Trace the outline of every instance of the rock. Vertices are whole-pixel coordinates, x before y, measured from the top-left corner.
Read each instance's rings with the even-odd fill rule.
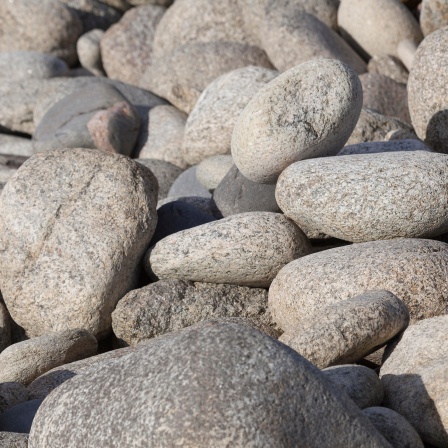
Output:
[[[399,58],[407,69],[409,71],[411,70],[415,59],[415,56],[418,46],[413,40],[405,39],[398,44],[397,50]]]
[[[28,434],[24,434],[7,432],[0,432],[0,448],[28,448]]]
[[[189,116],[186,123],[182,146],[185,158],[189,164],[194,165],[199,163],[207,157],[219,154],[229,154],[231,149],[231,140],[232,132],[238,118],[248,103],[259,90],[275,78],[279,73],[262,67],[248,66],[225,74],[216,79],[207,86],[200,96]]]
[[[276,446],[281,439],[283,446],[386,447],[387,443],[349,399],[330,385],[319,371],[298,355],[273,339],[246,325],[214,322],[200,327],[193,327],[146,342],[144,348],[87,375],[80,375],[65,383],[47,397],[36,415],[30,434],[30,447],[49,447],[59,443],[68,448],[84,444],[100,448],[112,445],[133,447],[162,445],[169,446],[242,446],[255,443],[261,446]],[[334,427],[339,430],[335,439]]]
[[[396,82],[406,84],[408,80],[408,72],[406,68],[403,64],[397,57],[389,55],[384,55],[380,56],[373,56],[370,60],[368,64],[368,69],[369,73],[382,75],[392,79]]]
[[[29,434],[33,420],[38,409],[42,403],[43,400],[30,400],[17,405],[4,412],[0,417],[0,432],[24,433]]]
[[[105,76],[102,60],[100,46],[100,41],[104,34],[104,31],[100,29],[94,29],[80,36],[77,42],[77,53],[81,66],[93,73],[96,76]]]
[[[283,313],[281,323],[276,316],[275,321],[285,330],[299,328],[306,324],[310,316],[326,306],[338,303],[371,290],[383,289],[391,292],[403,301],[409,309],[411,322],[446,313],[447,299],[446,295],[447,281],[445,273],[448,260],[448,245],[436,241],[417,239],[397,239],[362,243],[340,247],[317,253],[294,261],[286,266],[279,272],[270,289],[271,312],[277,314],[276,303],[284,309],[294,310],[294,314]]]
[[[420,21],[420,25],[424,35],[426,36],[439,29],[444,27],[448,25],[448,4],[443,0],[423,0],[421,6]]]
[[[373,370],[361,365],[342,365],[340,366],[329,367],[323,370],[323,372],[327,379],[343,391],[362,409],[368,408],[372,406],[379,406],[382,402],[384,393],[382,384],[376,372]]]
[[[0,6],[0,27],[2,31],[0,37],[0,52],[17,50],[34,51],[42,53],[48,53],[62,59],[71,66],[75,64],[77,59],[76,52],[76,42],[82,31],[82,24],[75,12],[56,0],[15,0],[13,1],[1,1]]]
[[[172,4],[174,0],[126,0],[128,4],[135,6],[143,5],[144,4],[157,5],[161,6],[168,7]]]
[[[383,407],[370,407],[363,410],[363,414],[367,416],[380,433],[385,437],[392,447],[397,448],[424,448],[423,442],[417,432],[405,418],[393,410]]]
[[[131,8],[130,3],[125,0],[100,0],[101,2],[114,8],[120,11],[124,12]]]
[[[448,115],[448,92],[446,88],[446,71],[448,67],[448,28],[445,27],[429,35],[418,48],[409,78],[408,86],[409,108],[413,125],[418,136],[438,152],[448,153],[448,133],[447,129]]]
[[[416,139],[394,139],[393,135],[387,133],[386,137],[392,139],[388,141],[366,142],[346,146],[337,154],[340,155],[368,154],[393,152],[412,151],[427,151],[431,152],[432,150],[421,141]],[[395,133],[401,131],[391,131]]]
[[[140,289],[132,291],[117,303],[117,307],[112,315],[113,329],[117,337],[128,345],[135,345],[143,340],[152,338],[169,332],[176,331],[199,322],[212,318],[237,317],[249,319],[271,329],[275,334],[275,327],[267,310],[267,291],[260,288],[251,288],[232,285],[201,283],[194,283],[181,280],[162,280]]]
[[[20,383],[16,382],[8,382],[4,383],[0,383],[0,416],[8,409],[12,407],[28,400],[28,392],[25,386]]]
[[[34,147],[33,142],[29,139],[12,135],[0,134],[0,154],[6,154],[25,157],[31,157],[34,153]]]
[[[146,269],[162,279],[170,278],[212,283],[228,283],[243,286],[268,287],[279,270],[290,261],[310,253],[309,243],[302,231],[281,214],[265,212],[254,212],[236,215],[174,234],[164,239],[154,246],[145,256]]]
[[[197,180],[196,171],[198,167],[194,166],[181,173],[177,179],[173,183],[168,193],[168,197],[172,197],[184,195],[185,196],[198,196],[207,198],[211,198],[210,192]]]
[[[147,115],[148,119],[142,123],[142,129],[136,149],[139,158],[148,159],[156,159],[171,163],[176,166],[182,169],[186,169],[188,165],[182,152],[182,143],[187,115],[170,105],[161,105],[151,109]]]
[[[155,30],[165,11],[162,7],[150,5],[145,5],[130,9],[119,22],[108,29],[102,38],[100,43],[103,65],[108,77],[115,79],[134,85],[138,85],[140,77],[144,74],[147,66],[152,62],[153,42]]]
[[[221,213],[216,206],[214,202],[211,198],[207,198],[196,196],[175,196],[173,197],[168,197],[158,202],[157,208],[160,209],[163,205],[168,204],[174,202],[181,202],[189,204],[193,206],[203,212],[207,214],[211,217],[216,219],[220,219],[223,217]]]
[[[314,59],[321,58],[335,59],[344,62],[359,74],[367,71],[366,64],[356,52],[334,31],[321,22],[316,16],[304,12],[299,4],[289,8],[279,8],[276,1],[266,15],[261,27],[261,38],[262,46],[275,67],[282,72],[298,65]]]
[[[413,40],[417,45],[423,37],[418,23],[409,10],[397,0],[379,0],[375,2],[368,0],[341,0],[338,12],[338,22],[341,35],[362,55],[368,58],[374,55],[387,55],[398,56],[397,49],[399,42],[405,39]]]
[[[430,147],[426,145],[417,137],[413,131],[407,131],[404,129],[400,129],[402,130],[396,129],[398,130],[393,130],[388,132],[384,138],[384,142],[402,140],[407,141],[412,140],[416,140],[418,145],[421,147],[421,150],[426,150],[433,151]],[[406,147],[408,145],[405,143],[402,144]]]
[[[148,67],[138,85],[164,98],[181,110],[189,115],[203,90],[215,79],[224,74],[233,70],[251,65],[261,66],[267,68],[273,68],[264,51],[257,47],[233,42],[218,41],[205,43],[189,44],[178,48],[172,52],[154,59]]]
[[[361,242],[402,237],[409,238],[429,237],[444,234],[448,229],[448,209],[444,205],[448,182],[447,171],[448,156],[427,151],[405,151],[331,157],[307,160],[291,165],[281,174],[276,187],[276,200],[282,211],[300,227],[312,228],[326,234],[346,241]]]
[[[8,182],[0,197],[0,286],[6,305],[14,320],[25,329],[29,337],[76,328],[83,328],[101,338],[107,334],[111,325],[110,315],[119,299],[133,288],[134,280],[139,273],[137,268],[155,229],[156,221],[157,182],[150,170],[125,157],[87,149],[67,149],[37,155],[28,160]]]
[[[11,341],[11,337],[10,318],[9,314],[5,306],[0,302],[0,353],[10,345]],[[1,408],[0,411],[1,414]]]
[[[370,291],[355,297],[323,307],[316,306],[315,310],[307,313],[306,320],[297,325],[293,322],[301,319],[301,313],[308,310],[299,310],[285,298],[278,294],[277,280],[272,286],[269,298],[269,308],[275,321],[286,333],[281,336],[281,341],[288,345],[318,367],[323,368],[334,365],[353,363],[372,353],[406,328],[409,322],[409,313],[402,301],[388,291]]]
[[[225,176],[234,165],[233,160],[231,155],[215,155],[205,159],[197,166],[196,173],[197,179],[207,190],[211,191],[215,190]]]
[[[358,119],[362,103],[362,94],[361,85],[357,76],[349,67],[338,61],[323,59],[317,59],[300,65],[280,75],[259,92],[248,104],[241,115],[234,129],[232,139],[232,155],[236,165],[243,175],[254,182],[265,183],[274,183],[281,172],[289,165],[299,160],[336,154],[343,146],[349,137]]]
[[[238,168],[234,165],[229,171],[217,187],[213,193],[213,199],[217,207],[224,217],[247,212],[273,212],[280,213],[281,211],[275,199],[275,185],[260,184],[253,182],[246,178],[239,172]]]

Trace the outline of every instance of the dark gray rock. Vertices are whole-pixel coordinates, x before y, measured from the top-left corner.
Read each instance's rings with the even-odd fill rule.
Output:
[[[181,173],[173,183],[168,193],[167,197],[184,196],[197,196],[207,198],[211,198],[212,196],[210,192],[197,180],[196,171],[197,167],[194,166]]]
[[[10,317],[8,312],[5,306],[0,302],[0,353],[11,344],[11,332]]]
[[[0,431],[6,432],[23,433],[29,433],[36,413],[43,401],[42,399],[37,399],[33,400],[27,401],[10,408],[3,413],[0,417]]]
[[[28,392],[25,386],[20,383],[16,382],[0,382],[0,415],[2,415],[4,411],[10,408],[28,400]]]

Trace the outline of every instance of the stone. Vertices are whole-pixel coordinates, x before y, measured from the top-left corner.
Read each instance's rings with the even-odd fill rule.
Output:
[[[448,91],[446,83],[446,71],[448,67],[448,28],[446,27],[429,34],[419,47],[410,73],[408,85],[409,109],[414,128],[418,136],[438,152],[448,153],[448,133],[447,129],[448,117]]]
[[[215,190],[225,176],[234,165],[233,160],[231,155],[216,155],[207,158],[198,164],[196,171],[197,180],[208,190],[211,191]]]
[[[82,31],[82,24],[76,13],[57,0],[15,0],[13,1],[1,1],[0,6],[0,52],[17,50],[32,51],[51,54],[67,62],[70,66],[75,65],[77,59],[76,52],[76,42]]]
[[[32,140],[26,138],[20,137],[14,135],[10,135],[0,134],[0,154],[6,154],[24,157],[29,157],[34,155],[34,145]]]
[[[281,210],[300,227],[312,228],[326,234],[346,241],[357,242],[392,239],[401,237],[408,238],[431,237],[446,233],[448,229],[448,176],[448,155],[425,151],[403,151],[368,154],[361,154],[313,159],[296,163],[287,168],[281,175],[276,186],[276,200]]]
[[[356,52],[335,32],[313,15],[303,11],[300,4],[291,8],[280,9],[275,1],[273,6],[266,15],[261,27],[261,38],[262,46],[276,69],[283,72],[305,62],[319,58],[335,59],[344,62],[359,74],[367,71],[366,64]]]
[[[375,406],[379,406],[382,402],[384,393],[382,384],[377,373],[373,370],[361,365],[341,365],[326,368],[322,371],[328,380],[332,382],[337,387],[344,391],[355,403],[359,408],[363,409]]]
[[[171,163],[176,166],[184,170],[189,166],[182,152],[182,145],[187,115],[170,105],[162,105],[152,108],[147,116],[147,120],[142,122],[142,131],[137,142],[136,151],[138,158],[148,159],[156,159]]]
[[[28,433],[23,434],[19,433],[4,432],[0,432],[0,448],[28,448]]]
[[[299,160],[336,154],[343,146],[354,129],[360,113],[362,104],[362,89],[357,75],[347,66],[339,61],[324,59],[316,59],[302,64],[283,73],[256,94],[248,104],[240,116],[233,132],[232,141],[232,156],[240,172],[251,181],[262,183],[275,183],[280,173],[289,165]]]
[[[207,157],[214,155],[230,154],[231,148],[231,138],[233,129],[241,113],[252,98],[261,88],[265,86],[277,76],[278,72],[261,67],[248,66],[227,73],[216,79],[207,86],[200,96],[189,116],[186,123],[182,146],[185,158],[189,164],[194,165],[199,163]]]
[[[369,291],[383,289],[391,292],[403,301],[409,309],[411,323],[434,316],[445,314],[447,307],[447,289],[446,268],[448,261],[448,245],[437,241],[418,239],[396,239],[361,243],[335,248],[300,258],[285,266],[277,275],[271,286],[269,296],[271,312],[275,315],[275,321],[285,330],[299,329],[308,322],[309,317],[328,305],[336,304]],[[277,317],[281,307],[283,311],[281,323]],[[294,313],[287,313],[285,309],[294,310]]]
[[[275,332],[275,326],[271,321],[267,308],[268,292],[261,288],[253,288],[231,285],[191,282],[180,280],[162,280],[140,289],[132,291],[119,301],[115,310],[112,315],[113,329],[117,337],[127,345],[135,345],[143,340],[152,338],[170,332],[176,331],[202,321],[212,318],[237,317],[250,319],[270,328]]]
[[[332,387],[318,370],[297,354],[268,336],[246,325],[224,322],[214,322],[198,327],[193,327],[145,342],[141,349],[113,363],[87,375],[79,375],[59,387],[42,404],[34,420],[28,446],[45,448],[59,444],[69,448],[82,444],[99,447],[121,446],[136,447],[163,445],[168,446],[243,446],[255,443],[260,446],[276,446],[281,439],[283,446],[385,447],[390,446],[347,397]],[[335,438],[334,427],[339,428]]]
[[[153,59],[137,86],[151,91],[167,100],[183,112],[189,114],[203,91],[213,80],[224,74],[233,70],[251,65],[260,66],[267,68],[273,68],[264,51],[257,47],[234,42],[220,41],[202,43],[188,44],[178,48],[172,52]]]
[[[96,76],[105,76],[104,68],[103,67],[100,46],[100,41],[104,34],[104,31],[100,29],[94,29],[80,36],[77,42],[77,53],[81,66],[93,73]]]
[[[125,0],[100,0],[101,2],[114,8],[120,11],[124,12],[131,8],[130,3]]]
[[[377,74],[381,75],[386,76],[392,79],[396,82],[405,84],[407,83],[409,74],[406,68],[401,61],[397,57],[389,55],[385,55],[379,56],[374,55],[370,60],[367,67],[369,73],[373,74]]]
[[[32,423],[38,409],[42,403],[43,400],[30,400],[17,405],[4,412],[0,417],[0,434],[2,432],[23,433],[28,434],[30,431]]]
[[[243,286],[268,287],[279,270],[290,261],[310,253],[310,245],[302,231],[281,214],[265,212],[255,212],[236,215],[167,236],[145,254],[145,264],[147,272],[151,272],[161,279],[171,278],[211,283],[228,283]]]
[[[101,339],[109,332],[111,323],[110,315],[119,299],[133,288],[139,264],[155,229],[156,223],[157,180],[150,170],[126,157],[87,149],[65,149],[37,155],[30,158],[8,182],[0,197],[0,286],[6,305],[14,320],[25,329],[29,337],[76,328],[84,328]]]
[[[140,77],[144,74],[146,67],[151,63],[153,50],[153,43],[155,30],[165,11],[165,8],[152,5],[144,5],[128,10],[118,23],[110,27],[105,33],[100,42],[101,53],[104,70],[110,78],[116,79],[134,85],[138,85]]]
[[[20,383],[16,382],[4,382],[0,384],[0,416],[8,409],[12,407],[28,400],[28,392],[25,386]]]
[[[193,166],[188,169],[180,174],[173,183],[168,193],[168,197],[172,197],[184,195],[185,196],[198,196],[200,197],[211,198],[211,194],[197,179],[196,173],[197,167]]]
[[[386,137],[391,139],[388,141],[365,142],[346,146],[337,154],[340,155],[370,154],[379,153],[397,152],[408,151],[427,151],[432,152],[431,148],[430,148],[421,141],[417,139],[395,139],[391,134],[387,134]],[[391,131],[396,133],[401,131]]]
[[[8,312],[5,306],[0,302],[0,353],[10,345],[11,341],[11,336],[10,317]]]
[[[128,4],[135,6],[137,6],[145,4],[157,5],[167,7],[171,6],[174,0],[126,0]]]
[[[234,164],[213,193],[213,199],[222,216],[226,217],[240,213],[251,212],[271,212],[280,213],[281,211],[277,204],[275,197],[275,185],[262,184],[254,182],[244,177]]]
[[[416,140],[418,145],[421,147],[421,150],[426,150],[433,151],[430,147],[426,145],[417,137],[413,131],[408,131],[404,129],[398,129],[396,130],[392,130],[388,132],[384,138],[384,141],[387,142],[401,140],[407,141],[410,140]],[[403,143],[404,147],[407,147],[407,143]]]
[[[398,55],[403,64],[409,72],[411,70],[415,59],[415,56],[418,46],[414,41],[407,39],[401,41],[398,45],[397,50]]]
[[[175,196],[171,197],[168,197],[158,202],[157,208],[160,209],[163,205],[168,204],[174,202],[181,202],[189,204],[193,206],[211,217],[216,219],[220,219],[223,217],[221,213],[214,202],[211,198],[207,198],[196,196]]]
[[[368,0],[341,0],[338,12],[338,22],[341,35],[364,57],[368,58],[374,55],[387,55],[398,56],[397,47],[400,41],[407,39],[413,40],[417,44],[422,40],[423,36],[417,21],[409,10],[398,0],[379,0],[375,2]]]
[[[421,5],[420,20],[420,24],[424,37],[439,29],[448,26],[448,4],[443,0],[423,0]]]
[[[394,448],[424,448],[424,445],[419,435],[409,422],[402,416],[396,412],[388,408],[375,406],[364,409],[363,414],[368,417],[375,427]]]
[[[285,331],[280,340],[295,350],[319,368],[356,362],[383,346],[391,339],[406,328],[409,322],[409,313],[405,304],[390,292],[386,291],[370,291],[346,300],[322,307],[316,307],[315,313],[311,311],[300,325],[295,325],[294,321],[300,319],[301,311],[278,294],[277,281],[272,287],[269,298],[269,308],[275,322]]]

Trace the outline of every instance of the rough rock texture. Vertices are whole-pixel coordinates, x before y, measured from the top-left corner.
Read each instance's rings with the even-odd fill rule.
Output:
[[[160,278],[170,278],[213,283],[229,283],[243,286],[268,287],[277,273],[284,265],[297,258],[310,253],[310,247],[307,239],[301,230],[281,214],[265,212],[255,212],[236,215],[172,235],[164,239],[145,255],[146,268]]]
[[[362,89],[357,75],[347,66],[339,61],[324,59],[317,59],[300,65],[280,75],[259,92],[248,104],[241,115],[234,129],[232,139],[232,155],[236,165],[243,175],[254,182],[267,183],[274,183],[279,175],[287,166],[299,160],[336,154],[343,146],[352,132],[358,119],[362,103]]]
[[[270,310],[277,315],[282,306],[282,322],[276,321],[284,329],[295,329],[305,325],[310,315],[314,314],[320,309],[330,304],[334,304],[371,290],[383,289],[392,292],[406,304],[409,310],[412,322],[446,313],[448,308],[448,245],[437,241],[418,239],[397,239],[362,243],[337,248],[313,254],[294,261],[280,271],[270,288]]]
[[[107,30],[102,38],[100,43],[103,66],[108,76],[133,85],[138,85],[139,80],[152,60],[153,42],[155,30],[166,9],[159,6],[148,5],[144,5],[129,10],[118,23],[114,25]]]
[[[290,324],[302,310],[297,310],[283,299],[274,288],[269,297],[269,308],[276,323],[286,332],[281,338],[282,342],[290,346],[311,362],[320,368],[335,365],[356,362],[383,345],[406,328],[409,322],[409,313],[404,303],[390,292],[386,291],[371,291],[343,301],[317,309],[306,316],[306,322],[302,322],[298,325]]]
[[[387,141],[365,142],[346,146],[337,154],[340,155],[369,154],[389,152],[416,151],[433,151],[421,141],[417,139],[394,139],[393,136],[388,134],[392,139]]]
[[[261,67],[249,66],[232,71],[221,76],[209,84],[200,96],[187,120],[182,146],[185,158],[190,165],[197,164],[207,157],[213,155],[230,153],[232,132],[239,116],[253,96],[262,88],[277,76],[278,72]]]
[[[408,72],[404,65],[397,57],[389,55],[383,55],[381,56],[373,56],[370,60],[368,64],[368,69],[369,73],[383,75],[388,77],[399,83],[407,84],[408,78]]]
[[[301,357],[280,343],[252,328],[240,324],[215,322],[201,327],[193,327],[146,342],[143,348],[97,371],[75,377],[58,388],[44,402],[36,415],[30,435],[29,448],[44,448],[61,444],[68,448],[83,445],[100,447],[123,446],[133,447],[172,446],[181,445],[185,447],[202,446],[277,446],[280,440],[284,446],[387,447],[387,443],[353,403],[329,384],[318,370]],[[334,428],[339,429],[335,438]]]
[[[7,432],[0,432],[0,448],[28,448],[28,434],[24,434]]]
[[[70,65],[75,65],[77,59],[76,52],[76,42],[83,30],[82,24],[76,13],[57,0],[17,0],[11,1],[0,1],[0,52],[17,50],[34,51],[51,54],[64,60]]]
[[[369,154],[361,154],[314,159],[300,162],[289,167],[281,174],[276,187],[276,200],[282,211],[300,227],[312,228],[326,234],[346,241],[359,242],[401,237],[412,238],[438,236],[448,231],[448,155],[425,151],[406,151]]]
[[[210,191],[215,189],[234,165],[232,155],[216,155],[207,158],[197,165],[196,174],[198,180],[204,187]]]
[[[30,337],[71,328],[83,328],[100,337],[110,330],[110,315],[119,299],[132,289],[138,265],[155,229],[156,221],[157,182],[151,171],[123,156],[108,154],[96,150],[67,149],[37,155],[28,160],[8,182],[0,197],[0,286],[6,304],[14,320],[25,329]]]
[[[344,365],[340,366],[329,367],[323,370],[324,375],[337,387],[344,391],[361,409],[367,408],[373,406],[379,406],[383,399],[384,393],[382,384],[376,372],[371,369],[361,365]]]
[[[409,108],[413,125],[418,136],[439,152],[448,153],[448,89],[446,81],[446,75],[448,68],[448,28],[445,27],[429,35],[418,48],[409,78],[408,86]]]
[[[0,301],[0,353],[6,348],[10,345],[11,341],[10,317],[8,312],[4,305]]]
[[[418,23],[410,11],[398,0],[378,0],[374,2],[370,0],[341,0],[338,12],[338,23],[341,34],[349,43],[363,55],[367,56],[380,55],[388,55],[398,56],[397,49],[399,42],[405,39],[413,40],[417,44],[422,40],[423,36]]]
[[[102,60],[100,46],[100,41],[104,34],[104,31],[99,29],[94,29],[82,35],[77,42],[77,53],[81,66],[88,70],[97,76],[105,76]]]
[[[0,385],[0,415],[9,408],[28,400],[28,392],[25,386],[20,383],[16,382],[2,382]]]
[[[421,6],[420,21],[420,25],[424,35],[426,36],[435,31],[448,25],[448,3],[444,0],[423,0]]]
[[[149,90],[166,99],[179,109],[189,114],[193,108],[203,90],[215,79],[227,72],[251,65],[261,66],[267,68],[273,68],[264,51],[257,47],[233,42],[217,41],[206,43],[188,44],[178,48],[172,52],[153,59],[139,83],[139,87]]]
[[[173,183],[168,193],[168,197],[185,196],[198,196],[207,198],[211,198],[211,194],[197,179],[196,170],[197,172],[197,166],[194,166],[181,173]]]
[[[0,432],[20,433],[29,434],[33,420],[36,413],[42,402],[42,400],[31,400],[19,404],[5,411],[0,417]]]
[[[262,327],[271,327],[271,333],[278,335],[267,311],[267,303],[268,295],[266,289],[244,287],[232,285],[187,282],[182,280],[162,280],[140,289],[132,291],[119,301],[117,307],[112,315],[112,324],[115,335],[127,345],[135,345],[143,340],[148,339],[192,325],[210,318],[235,317],[250,319]]]

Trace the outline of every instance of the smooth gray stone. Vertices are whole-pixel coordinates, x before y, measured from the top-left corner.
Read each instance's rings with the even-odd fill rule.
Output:
[[[34,400],[27,401],[10,408],[0,415],[0,431],[6,432],[25,433],[29,433],[36,413],[43,401],[42,399],[36,399]]]
[[[188,169],[179,175],[172,185],[168,193],[167,197],[184,196],[197,196],[206,198],[210,198],[212,197],[211,193],[197,180],[196,171],[198,167],[194,166]]]
[[[368,142],[351,145],[346,145],[337,155],[368,154],[389,152],[412,151],[428,151],[432,152],[431,148],[421,141],[417,139],[404,139],[402,140],[395,140],[379,142]]]
[[[206,158],[202,162],[198,164],[196,173],[198,181],[208,190],[212,192],[219,184],[229,171],[233,165],[233,160],[230,154],[225,155],[217,155]]]
[[[104,31],[100,29],[94,29],[84,34],[77,40],[77,53],[81,66],[91,72],[96,76],[105,76],[105,74],[102,62],[100,47],[100,40],[104,33]]]

